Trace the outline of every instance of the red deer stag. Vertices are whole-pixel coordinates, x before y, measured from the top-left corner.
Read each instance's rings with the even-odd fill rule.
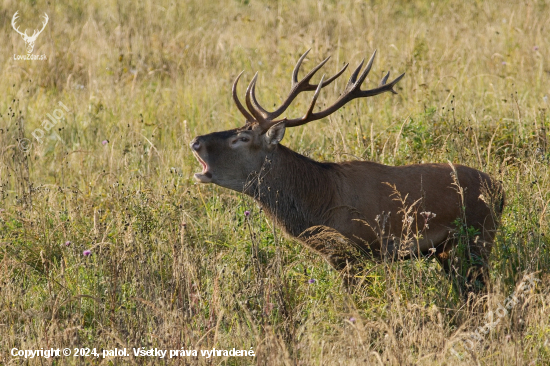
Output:
[[[457,260],[450,261],[450,251],[460,243],[457,225],[476,230],[461,258],[466,259],[469,279],[483,281],[488,258],[504,202],[500,184],[481,171],[457,164],[419,164],[403,166],[389,166],[367,161],[352,161],[340,163],[318,162],[299,154],[280,144],[286,129],[324,118],[354,99],[373,96],[386,92],[397,93],[392,89],[404,74],[387,84],[389,71],[383,78],[379,87],[369,90],[361,90],[361,85],[371,69],[376,50],[360,75],[364,60],[353,72],[343,93],[334,104],[323,110],[313,112],[320,91],[343,73],[347,64],[335,75],[324,82],[324,75],[318,84],[309,83],[313,76],[330,58],[325,59],[302,79],[298,82],[298,72],[308,50],[298,61],[292,73],[292,85],[289,95],[279,108],[270,112],[261,107],[255,95],[257,73],[246,90],[246,109],[237,97],[237,84],[242,73],[235,80],[232,90],[234,102],[246,119],[244,127],[196,137],[190,144],[193,153],[202,166],[202,172],[194,175],[200,183],[213,183],[248,195],[254,198],[271,218],[289,234],[323,256],[338,271],[354,269],[361,255],[377,260],[387,258],[403,259],[421,255],[435,256],[448,274],[456,271]],[[300,93],[306,91],[315,91],[308,109],[303,117],[293,119],[285,118],[278,119]],[[405,225],[417,229],[413,239],[403,240]]]

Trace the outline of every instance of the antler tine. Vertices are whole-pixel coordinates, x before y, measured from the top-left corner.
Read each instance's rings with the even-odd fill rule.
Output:
[[[287,98],[279,108],[272,112],[266,112],[266,118],[270,120],[278,117],[286,111],[286,110],[294,100],[301,92],[308,91],[315,91],[320,84],[322,88],[329,85],[341,75],[347,68],[349,64],[347,64],[331,78],[322,83],[316,84],[310,84],[311,78],[327,63],[330,58],[330,56],[325,59],[309,72],[302,80],[298,81],[297,77],[299,69],[303,60],[309,51],[309,49],[299,60],[293,72],[292,82],[293,81],[291,90]]]
[[[346,70],[349,65],[349,63],[346,63],[341,70],[336,73],[335,75],[328,79],[323,83],[323,87],[327,86],[330,84],[340,76]]]
[[[255,95],[255,86],[258,73],[256,73],[246,90],[246,105],[254,116],[254,120],[268,128],[272,124],[268,124],[268,120],[278,116],[286,110],[295,96],[290,98],[292,94],[299,86],[301,82],[298,81],[298,76],[299,70],[303,61],[311,49],[309,49],[300,57],[293,70],[291,84],[292,86],[291,93],[283,105],[277,110],[271,113],[267,111],[259,104]]]
[[[286,125],[289,127],[295,127],[304,124],[308,122],[310,117],[311,116],[317,100],[321,90],[323,86],[322,86],[325,75],[323,75],[320,82],[319,83],[315,92],[309,107],[308,110],[305,115],[296,121],[296,122],[289,126],[288,121],[289,120],[283,119],[283,121],[287,122]],[[274,122],[277,123],[281,121],[279,121]]]
[[[255,110],[260,116],[261,114],[261,118],[265,120],[269,120],[269,112],[264,109],[258,102],[255,93],[256,84],[257,80],[256,75],[257,77],[257,72],[255,77],[251,83],[250,88],[250,93],[251,99],[250,101],[252,106],[248,107],[251,108],[253,114],[256,115],[254,112]],[[247,102],[248,104],[248,99]]]
[[[258,76],[258,72],[256,72],[253,78],[249,84],[246,91],[246,103],[249,110],[254,117],[256,121],[260,122],[266,120],[265,115],[267,113],[258,103],[255,96],[255,86]]]
[[[365,69],[359,78],[356,83],[359,85],[362,84],[365,79],[369,73],[370,71],[377,52],[377,50],[375,50],[369,60]]]
[[[250,113],[242,104],[239,99],[237,95],[237,85],[239,80],[241,76],[244,72],[244,69],[237,77],[234,82],[232,88],[232,93],[233,99],[239,110],[243,115],[249,122],[255,121],[255,119]]]
[[[398,82],[404,77],[405,73],[403,73],[391,82],[389,84],[385,84],[386,81],[389,76],[389,71],[386,76],[382,79],[380,86],[374,89],[366,90],[363,91],[359,90],[360,94],[356,97],[354,98],[361,97],[368,97],[377,95],[388,91],[392,93],[393,94],[398,94],[393,88],[397,83]]]
[[[330,58],[330,55],[320,63],[313,69],[300,81],[298,81],[298,73],[302,63],[306,56],[310,51],[312,49],[309,49],[301,56],[296,65],[293,71],[292,76],[292,85],[291,94],[293,89],[303,85],[301,92],[302,91],[313,91],[317,89],[317,85],[308,84],[309,82],[316,72],[326,64]],[[334,80],[334,76],[331,80],[330,81]],[[329,84],[328,81],[325,86]]]
[[[363,65],[364,59],[360,64],[353,72],[349,80],[344,92],[336,102],[331,106],[319,112],[315,113],[312,112],[312,106],[304,117],[293,119],[284,119],[286,123],[286,127],[295,127],[316,120],[323,118],[333,113],[350,101],[356,98],[374,96],[388,91],[397,94],[393,88],[403,77],[405,74],[403,73],[390,83],[386,84],[387,80],[389,76],[389,72],[384,76],[378,88],[367,90],[361,90],[361,85],[370,71],[377,51],[375,51],[368,62],[366,68],[357,79],[359,73]],[[280,121],[275,121],[276,123]]]
[[[313,111],[315,105],[321,90],[323,86],[323,82],[325,75],[323,75],[314,94],[314,95],[310,104],[310,106],[305,116],[303,117],[305,118],[309,117]]]
[[[344,67],[333,76],[322,83],[317,84],[310,84],[309,82],[311,79],[320,68],[325,65],[325,63],[331,58],[329,56],[325,59],[318,65],[307,74],[299,83],[303,85],[300,91],[315,91],[318,85],[321,84],[323,88],[329,85],[341,75],[347,68],[349,64],[347,62]]]
[[[364,63],[364,59],[363,59],[356,69],[355,69],[350,77],[346,86],[345,90],[351,90],[356,84],[357,77]]]
[[[270,126],[272,125],[271,121],[284,113],[297,96],[302,92],[307,91],[314,91],[320,86],[322,88],[328,85],[338,78],[346,69],[349,65],[347,64],[339,71],[334,76],[323,82],[318,84],[311,84],[310,81],[315,74],[327,63],[330,58],[330,56],[323,60],[304,77],[300,80],[298,80],[298,74],[302,63],[310,50],[308,50],[300,57],[293,70],[292,77],[292,85],[291,90],[286,99],[279,108],[272,112],[265,110],[258,102],[255,95],[255,85],[256,81],[252,82],[249,87],[250,93],[247,89],[247,105],[251,112],[256,118],[256,120],[263,120],[262,124],[267,123],[266,126]]]
[[[384,77],[382,79],[379,85],[380,86],[381,86],[385,85],[389,77],[390,73],[389,70]]]
[[[292,86],[296,85],[298,82],[298,76],[299,70],[303,61],[307,55],[311,50],[311,48],[310,48],[300,57],[293,70],[292,77]]]
[[[262,130],[266,131],[274,124],[268,119],[264,116],[265,111],[257,102],[255,96],[255,86],[258,75],[257,71],[246,90],[246,103],[249,110],[254,117],[254,120],[258,122],[262,128]]]
[[[326,58],[308,73],[295,87],[299,88],[299,87],[303,85],[303,86],[300,91],[309,91],[316,90],[317,86],[318,85],[313,85],[309,83],[309,82],[314,75],[315,75],[317,71],[323,67],[330,58],[330,56]]]

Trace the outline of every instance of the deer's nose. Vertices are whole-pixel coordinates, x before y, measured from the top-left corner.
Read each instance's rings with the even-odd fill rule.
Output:
[[[197,139],[199,138],[195,138],[190,144],[191,149],[195,150],[193,151],[198,151],[200,149],[201,145],[200,141]]]

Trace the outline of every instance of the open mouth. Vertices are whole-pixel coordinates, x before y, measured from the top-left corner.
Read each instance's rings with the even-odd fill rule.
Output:
[[[193,152],[195,156],[199,162],[202,166],[202,172],[200,173],[195,173],[194,175],[195,179],[201,183],[210,183],[212,180],[212,175],[208,170],[208,166],[206,162],[195,152]]]

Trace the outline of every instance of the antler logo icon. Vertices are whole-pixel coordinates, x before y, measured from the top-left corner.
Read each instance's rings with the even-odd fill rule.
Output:
[[[18,10],[13,16],[11,24],[15,31],[21,35],[25,43],[27,52],[29,54],[33,52],[34,45],[37,38],[47,25],[49,19],[46,13],[44,15],[43,27],[39,31],[35,29],[32,36],[28,36],[25,29],[24,33],[20,31],[16,25],[16,21],[18,18]]]

